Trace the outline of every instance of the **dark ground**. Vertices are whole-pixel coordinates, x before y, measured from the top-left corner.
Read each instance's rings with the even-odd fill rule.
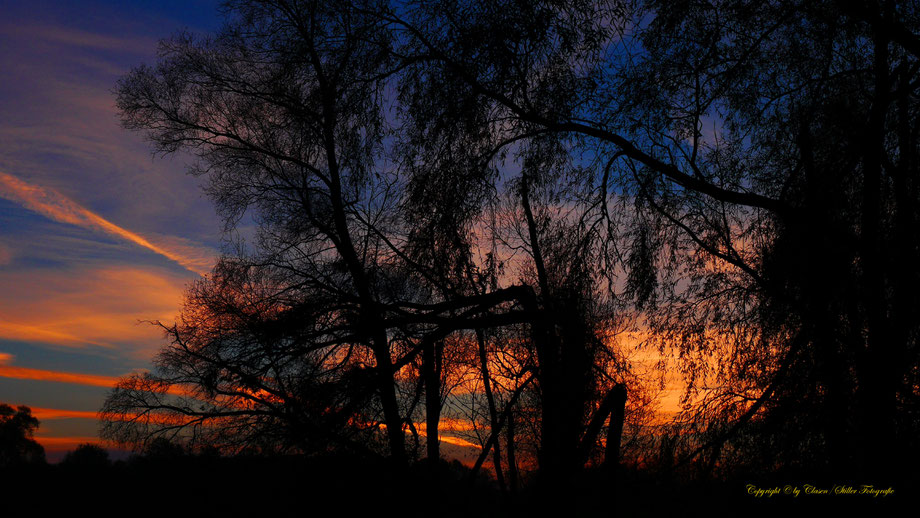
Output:
[[[741,477],[731,480],[684,481],[639,470],[623,469],[617,471],[589,470],[567,490],[531,483],[513,496],[504,496],[488,476],[470,483],[463,465],[442,463],[438,484],[426,465],[420,463],[407,471],[393,469],[381,462],[339,456],[322,458],[224,458],[213,456],[189,456],[158,459],[135,457],[106,466],[43,465],[3,469],[0,516],[41,516],[89,512],[88,516],[406,516],[432,516],[512,517],[521,516],[601,517],[626,516],[797,516],[801,515],[830,516],[881,516],[910,515],[918,499],[910,478],[897,482],[879,481],[875,489],[894,488],[894,494],[874,496],[860,492],[863,482],[836,480],[831,476],[804,476],[780,475]],[[834,487],[850,485],[856,493],[834,494]],[[807,493],[806,485],[828,490],[828,494]],[[766,492],[756,497],[757,488]]]

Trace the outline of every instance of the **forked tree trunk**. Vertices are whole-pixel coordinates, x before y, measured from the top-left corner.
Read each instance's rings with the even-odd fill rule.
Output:
[[[490,421],[490,427],[494,430],[499,430],[499,425],[498,414],[492,390],[488,362],[488,357],[485,345],[485,338],[482,330],[477,328],[476,335],[480,359],[481,371],[484,390],[488,406]],[[495,440],[493,450],[493,461],[495,472],[496,480],[502,493],[506,493],[507,489],[502,468],[500,444],[500,441]]]

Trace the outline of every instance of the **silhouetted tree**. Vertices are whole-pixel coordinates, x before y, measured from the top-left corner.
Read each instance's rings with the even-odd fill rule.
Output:
[[[652,167],[636,176],[653,209],[684,231],[710,259],[694,264],[699,280],[659,310],[658,330],[670,341],[682,336],[685,351],[715,353],[719,370],[708,378],[721,388],[707,392],[701,414],[712,426],[705,446],[712,463],[720,456],[722,442],[752,420],[761,444],[773,449],[772,462],[818,467],[882,476],[907,453],[897,449],[917,426],[910,412],[915,392],[909,374],[918,363],[915,340],[916,323],[905,316],[916,312],[918,234],[914,229],[917,215],[916,166],[916,55],[884,27],[834,2],[777,2],[705,7],[651,4],[655,18],[644,33],[643,46],[649,51],[625,90],[658,122],[646,142],[679,158],[674,165],[718,188],[729,187],[743,198],[732,199],[694,187],[675,191],[662,188]],[[887,23],[916,32],[916,6],[881,2],[871,8]],[[871,453],[858,445],[879,444]]]
[[[347,340],[369,352],[373,382],[393,458],[402,461],[406,458],[390,338],[382,321],[380,283],[386,283],[385,266],[389,258],[381,254],[376,222],[385,225],[386,210],[393,205],[391,178],[385,167],[377,162],[385,133],[380,78],[388,68],[384,42],[374,22],[329,2],[229,2],[230,23],[215,39],[198,39],[184,35],[162,44],[159,66],[138,68],[120,84],[118,102],[127,127],[145,130],[163,153],[187,148],[202,159],[195,173],[209,176],[208,190],[231,227],[249,210],[259,218],[260,230],[251,264],[267,284],[276,288],[274,295],[286,299],[276,312],[292,308],[317,317],[307,343],[293,353],[281,352],[296,361],[301,354],[324,354],[316,350],[328,341],[335,345]],[[296,412],[296,404],[283,393],[267,391],[264,396],[241,394],[261,412],[267,407],[283,412]],[[251,380],[219,369],[238,364],[257,371],[273,366],[241,357],[219,358],[213,370],[217,381],[233,375],[232,383]],[[194,357],[193,349],[177,349],[175,367]],[[240,343],[239,353],[245,356],[248,343]],[[180,347],[183,334],[173,333]],[[295,394],[307,387],[290,387]],[[342,351],[333,347],[333,357]]]
[[[700,4],[689,2],[402,2],[379,16],[402,30],[400,53],[415,65],[401,84],[417,122],[418,145],[462,169],[482,157],[540,157],[536,173],[524,167],[522,178],[539,174],[538,185],[563,177],[599,186],[597,205],[632,205],[619,256],[626,261],[626,291],[647,317],[652,336],[665,350],[678,349],[692,396],[703,385],[719,387],[703,392],[692,426],[707,438],[692,451],[716,462],[726,439],[772,409],[821,443],[812,459],[828,457],[834,465],[850,463],[855,450],[860,464],[878,474],[885,463],[895,460],[894,445],[914,435],[917,361],[915,321],[917,276],[915,158],[916,136],[917,10],[913,3],[751,2]],[[467,167],[474,173],[453,175],[468,183],[491,185],[497,169]],[[563,175],[556,163],[583,165],[583,175]],[[856,444],[883,444],[883,450],[857,448]],[[521,183],[521,202],[527,202],[527,182]],[[783,458],[793,460],[799,451],[793,446]],[[791,404],[804,402],[809,410],[797,412]]]
[[[125,378],[106,401],[104,436],[137,446],[159,436],[238,450],[314,452],[342,448],[381,452],[375,441],[385,436],[386,452],[399,464],[407,463],[406,429],[418,439],[415,417],[425,420],[431,466],[437,466],[439,421],[460,407],[449,395],[457,383],[470,387],[466,410],[484,450],[472,473],[490,456],[503,485],[502,449],[513,481],[517,477],[514,454],[533,446],[547,487],[563,488],[598,449],[605,419],[617,415],[605,436],[617,437],[623,385],[639,386],[616,342],[623,329],[644,330],[664,354],[675,351],[689,387],[687,423],[660,447],[667,457],[715,470],[721,459],[751,460],[754,433],[780,447],[768,461],[792,462],[804,448],[835,466],[860,465],[880,474],[897,445],[911,442],[917,423],[917,272],[916,110],[918,58],[916,6],[882,1],[869,10],[830,2],[690,2],[546,1],[368,2],[235,1],[227,3],[228,25],[212,39],[182,35],[162,43],[158,66],[138,68],[120,83],[118,102],[126,127],[145,131],[160,152],[191,151],[229,230],[250,215],[258,225],[256,239],[223,258],[211,276],[191,287],[180,322],[162,325],[169,340],[152,373]],[[804,430],[815,449],[788,440]],[[854,455],[855,444],[881,444]]]
[[[211,276],[190,288],[182,318],[174,325],[162,324],[170,343],[157,358],[155,372],[123,379],[103,407],[104,437],[139,448],[154,437],[210,443],[233,450],[253,447],[268,451],[313,451],[345,446],[375,451],[374,433],[384,434],[390,456],[401,465],[407,461],[404,430],[414,403],[406,368],[421,355],[432,423],[437,423],[438,344],[454,332],[535,321],[534,292],[528,286],[510,285],[485,292],[472,291],[458,274],[475,272],[468,262],[426,252],[425,238],[439,236],[422,229],[424,221],[404,205],[405,187],[399,164],[390,162],[393,126],[386,116],[391,73],[399,69],[388,50],[389,33],[374,14],[385,8],[374,1],[353,5],[311,2],[229,2],[227,27],[214,38],[177,37],[162,43],[159,65],[138,68],[120,83],[117,102],[127,128],[145,130],[160,152],[193,151],[200,159],[193,173],[208,177],[208,190],[231,229],[245,213],[255,216],[259,230],[251,248],[224,258]]]
[[[164,437],[157,437],[156,439],[149,441],[143,451],[143,456],[149,460],[160,462],[174,462],[179,459],[187,456],[187,451],[183,446]]]
[[[540,316],[528,323],[526,342],[532,354],[522,367],[533,370],[538,424],[538,457],[548,487],[563,488],[586,462],[580,452],[590,450],[598,435],[589,424],[600,419],[605,395],[628,368],[614,350],[616,331],[626,329],[627,315],[623,312],[624,288],[616,279],[625,269],[618,246],[625,236],[624,215],[615,204],[609,158],[590,151],[577,157],[565,135],[520,115],[542,111],[565,115],[590,95],[592,84],[566,65],[573,64],[588,70],[600,63],[595,56],[618,32],[622,5],[597,5],[603,12],[590,10],[585,2],[566,5],[536,2],[405,2],[377,15],[399,30],[400,55],[409,56],[407,72],[400,76],[400,89],[408,120],[402,134],[412,161],[409,204],[426,224],[423,236],[445,236],[432,246],[446,256],[468,258],[455,244],[473,239],[538,295],[534,309]]]
[[[31,408],[24,406],[19,406],[15,408],[6,404],[0,404],[0,468],[8,468],[31,464],[43,464],[45,460],[44,448],[34,440],[33,436],[40,423],[36,418],[31,415]]]
[[[111,466],[108,450],[96,444],[88,443],[84,443],[78,445],[74,450],[67,453],[61,461],[61,465],[70,469],[87,471],[90,470],[102,470]]]
[[[336,321],[325,323],[327,308],[320,293],[308,300],[298,299],[294,308],[264,270],[224,259],[209,278],[196,282],[188,291],[186,309],[177,323],[163,326],[171,343],[156,357],[157,372],[124,378],[106,401],[103,434],[142,448],[151,440],[189,440],[193,446],[218,446],[227,451],[320,452],[328,449],[358,447],[372,438],[358,439],[360,432],[370,433],[373,416],[366,415],[375,383],[365,364],[370,359],[350,344],[332,341]]]

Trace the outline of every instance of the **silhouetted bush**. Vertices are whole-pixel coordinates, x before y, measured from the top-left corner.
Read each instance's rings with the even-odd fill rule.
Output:
[[[43,464],[45,460],[44,448],[33,439],[34,431],[39,427],[40,423],[36,418],[31,415],[31,408],[24,406],[14,408],[6,404],[0,404],[0,468],[7,468],[14,467],[24,464]]]
[[[61,462],[61,466],[68,469],[78,469],[90,471],[96,471],[108,468],[111,464],[108,451],[100,446],[95,444],[85,443],[77,446],[75,450],[67,453]]]

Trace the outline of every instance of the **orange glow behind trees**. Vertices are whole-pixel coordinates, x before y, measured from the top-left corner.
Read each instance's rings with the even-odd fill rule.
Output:
[[[159,437],[238,452],[306,453],[341,452],[387,457],[400,467],[425,456],[436,475],[438,439],[480,445],[473,474],[489,459],[502,490],[517,487],[523,464],[538,464],[540,488],[565,494],[587,465],[618,465],[623,450],[635,461],[669,470],[690,465],[708,476],[726,464],[795,465],[800,453],[830,474],[840,466],[883,473],[876,458],[848,447],[858,437],[887,446],[912,437],[916,357],[917,262],[916,115],[916,48],[879,29],[900,13],[891,5],[882,20],[827,4],[814,9],[800,3],[665,7],[665,3],[375,2],[342,5],[323,1],[266,3],[241,1],[230,4],[227,27],[209,39],[183,34],[163,42],[157,65],[137,67],[119,83],[117,104],[126,128],[143,132],[159,153],[194,153],[197,174],[232,232],[252,216],[255,234],[189,288],[177,322],[159,324],[168,336],[151,372],[121,379],[103,408],[105,438],[138,448]],[[186,265],[175,253],[3,176],[3,188],[55,218],[100,229]],[[671,422],[655,416],[656,394],[653,364],[667,377],[657,389],[670,392]],[[810,452],[795,442],[793,430],[822,446]],[[776,455],[755,438],[782,443]],[[672,404],[681,383],[680,412]]]

